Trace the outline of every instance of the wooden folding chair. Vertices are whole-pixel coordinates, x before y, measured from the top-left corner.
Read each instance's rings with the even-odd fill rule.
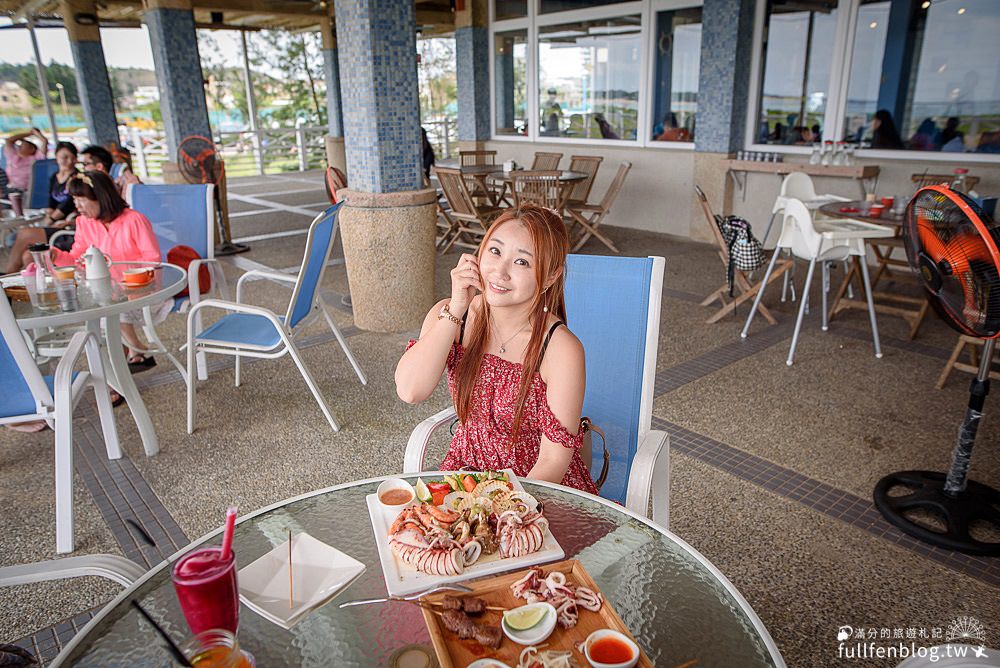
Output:
[[[497,201],[497,192],[487,184],[488,174],[469,175],[464,177],[468,191],[475,198],[487,198],[492,202]],[[460,166],[473,166],[496,165],[496,150],[471,150],[459,152]]]
[[[484,207],[477,207],[459,169],[434,166],[434,170],[450,208],[447,220],[455,222],[455,229],[442,249],[442,253],[446,253],[455,245],[472,248],[478,247],[478,242],[487,230],[491,219],[500,212],[499,208],[490,206]]]
[[[718,300],[722,304],[722,308],[705,321],[709,324],[714,323],[735,310],[742,303],[753,298],[763,286],[762,281],[752,284],[747,274],[739,269],[734,268],[733,273],[734,292],[736,296],[730,301],[726,302],[731,290],[727,281],[702,301],[700,305],[707,306]],[[695,191],[708,225],[716,242],[719,256],[726,273],[729,267],[729,254],[728,245],[723,237],[715,215],[703,191],[696,184]],[[789,258],[778,262],[768,281],[768,285],[790,270],[795,262]],[[777,321],[764,305],[760,304],[758,311],[773,326]]]
[[[531,170],[536,171],[555,170],[559,169],[559,163],[563,155],[562,153],[544,152],[535,152]]]
[[[632,166],[632,162],[622,161],[617,174],[599,204],[590,204],[583,202],[567,203],[566,208],[571,218],[571,224],[578,224],[584,229],[572,248],[573,252],[577,251],[593,236],[597,238],[616,254],[620,253],[611,240],[597,229],[608,214],[621,189],[627,175]]]
[[[603,158],[602,156],[588,156],[572,155],[569,171],[584,173],[589,176],[585,179],[574,183],[567,197],[567,204],[572,203],[586,203],[593,185],[597,173]]]
[[[534,171],[525,170],[511,173],[511,188],[515,207],[528,202],[554,210],[561,215],[563,202],[562,191],[562,186],[559,180],[561,174],[560,170]]]
[[[980,362],[979,358],[980,350],[984,344],[984,339],[959,334],[959,338],[935,386],[937,390],[943,388],[952,370],[956,369],[974,375],[978,374]],[[1000,360],[994,359],[991,364],[991,369],[988,377],[993,380],[1000,380],[1000,371],[992,369],[992,365],[997,364]],[[958,361],[962,351],[968,347],[971,364],[962,363]]]

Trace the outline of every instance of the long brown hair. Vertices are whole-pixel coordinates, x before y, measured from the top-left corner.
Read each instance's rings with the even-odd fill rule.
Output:
[[[505,212],[494,221],[479,246],[477,257],[481,258],[496,230],[507,221],[516,221],[528,228],[534,249],[534,269],[538,289],[530,307],[531,335],[524,357],[511,438],[515,442],[520,432],[524,408],[534,376],[540,367],[543,340],[546,333],[547,312],[566,322],[564,294],[566,256],[569,250],[569,237],[563,221],[552,210],[532,204],[523,204]],[[472,411],[472,397],[490,336],[491,313],[488,301],[484,298],[480,300],[482,306],[469,331],[469,344],[456,370],[455,405],[460,420],[465,423]],[[554,281],[547,287],[543,287],[554,277]]]

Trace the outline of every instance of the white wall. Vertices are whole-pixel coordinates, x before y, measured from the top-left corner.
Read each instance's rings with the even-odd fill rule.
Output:
[[[618,199],[606,221],[607,225],[664,233],[704,241],[708,238],[702,229],[705,223],[693,197],[695,155],[694,151],[635,147],[567,144],[556,142],[535,142],[489,141],[485,148],[498,151],[497,162],[513,159],[529,168],[535,151],[563,152],[560,168],[567,169],[571,155],[598,155],[604,158],[589,199],[594,203],[602,198],[622,161],[631,161],[633,165]],[[1000,195],[1000,164],[964,163],[958,157],[955,162],[893,159],[858,159],[859,164],[878,164],[881,170],[877,186],[877,196],[912,196],[914,188],[909,176],[924,172],[950,175],[956,167],[967,167],[970,175],[982,178],[976,189],[982,195]],[[732,213],[743,216],[751,222],[758,236],[763,235],[770,218],[772,204],[779,191],[781,179],[773,174],[748,173],[744,192],[734,189]],[[843,178],[814,178],[817,192],[838,194],[855,199],[861,199],[861,191],[856,180]],[[786,163],[805,162],[806,156],[786,155]],[[772,229],[772,241],[778,232]]]
[[[530,167],[535,151],[563,152],[560,168],[568,169],[571,155],[591,155],[604,157],[589,198],[592,203],[600,201],[616,174],[622,161],[632,161],[632,167],[605,223],[612,226],[638,229],[688,237],[692,220],[699,224],[693,204],[694,153],[689,150],[672,150],[630,147],[608,147],[597,145],[568,145],[563,143],[492,141],[487,143],[486,149],[497,150],[497,162],[513,159],[523,166]]]

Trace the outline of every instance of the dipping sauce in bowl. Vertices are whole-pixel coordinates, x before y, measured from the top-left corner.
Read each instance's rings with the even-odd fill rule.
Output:
[[[584,643],[584,654],[587,661],[593,668],[632,668],[638,661],[640,654],[639,648],[632,640],[622,633],[609,629],[601,629],[590,634]]]
[[[409,503],[413,498],[413,493],[407,490],[406,489],[391,489],[379,495],[380,502],[386,505],[401,505]]]
[[[386,508],[398,510],[402,507],[412,502],[415,498],[415,493],[413,488],[407,481],[397,478],[391,478],[382,482],[379,486],[376,492],[377,497],[381,505]]]

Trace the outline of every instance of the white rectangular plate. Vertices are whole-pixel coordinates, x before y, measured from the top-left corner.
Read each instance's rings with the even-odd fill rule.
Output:
[[[326,603],[350,585],[367,568],[362,563],[306,533],[298,533],[292,539],[292,604],[289,606],[288,541],[282,543],[238,572],[240,599],[248,607],[273,623],[289,630],[310,611]]]
[[[392,551],[388,543],[388,530],[400,511],[384,509],[374,493],[366,497],[367,504],[388,593],[393,596],[402,596],[426,590],[443,583],[458,582],[564,559],[565,553],[550,531],[546,529],[542,548],[538,551],[521,557],[501,559],[498,553],[484,555],[461,574],[453,576],[439,576],[422,573],[411,566],[402,562]],[[523,491],[523,486],[509,468],[506,472],[514,488]],[[442,475],[434,474],[425,477],[429,480],[438,480]]]

